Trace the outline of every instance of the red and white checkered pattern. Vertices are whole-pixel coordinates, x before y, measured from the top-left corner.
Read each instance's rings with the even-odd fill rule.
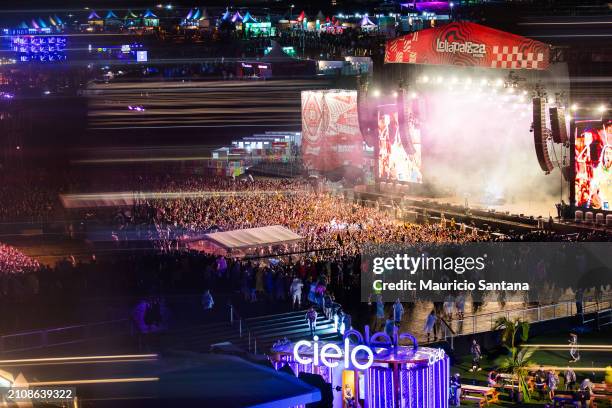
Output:
[[[536,53],[530,52],[526,54],[520,51],[518,46],[513,46],[511,50],[509,46],[498,47],[500,46],[493,46],[493,52],[491,64],[491,68],[503,68],[526,69],[543,69],[544,53]]]

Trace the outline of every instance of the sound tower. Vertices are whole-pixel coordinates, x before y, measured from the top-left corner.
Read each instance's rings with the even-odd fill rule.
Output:
[[[553,141],[556,143],[566,143],[568,140],[567,128],[566,124],[565,109],[562,107],[552,107],[549,109],[549,113],[552,135]]]
[[[368,86],[367,80],[360,79],[357,99],[358,121],[360,130],[366,144],[371,147],[377,146],[378,135],[377,134],[377,126],[376,109],[373,109],[373,104],[369,103]]]
[[[533,98],[533,124],[534,142],[537,158],[541,168],[547,174],[551,172],[554,167],[549,154],[547,144],[547,139],[548,129],[546,128],[545,113],[545,103],[543,99],[539,97]]]
[[[402,144],[409,155],[415,154],[416,150],[410,137],[409,128],[411,120],[412,111],[409,98],[407,94],[408,92],[405,88],[401,88],[398,93],[397,100],[397,108],[400,131],[400,135],[402,142]]]

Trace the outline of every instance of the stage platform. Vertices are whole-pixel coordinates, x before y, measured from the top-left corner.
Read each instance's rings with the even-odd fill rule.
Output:
[[[549,219],[553,216],[552,230],[564,233],[573,233],[591,231],[612,232],[612,228],[601,225],[574,222],[573,219],[560,219],[553,202],[551,211],[547,203],[516,200],[510,203],[488,204],[468,201],[458,196],[446,196],[428,197],[423,195],[389,192],[380,192],[364,186],[357,186],[353,191],[355,200],[363,200],[367,203],[379,202],[380,208],[395,212],[398,206],[402,209],[402,220],[418,222],[423,221],[426,213],[427,218],[438,220],[444,215],[445,220],[453,219],[458,223],[465,223],[483,229],[491,228],[506,232],[527,232],[542,229],[549,228]],[[546,210],[546,214],[541,213]]]

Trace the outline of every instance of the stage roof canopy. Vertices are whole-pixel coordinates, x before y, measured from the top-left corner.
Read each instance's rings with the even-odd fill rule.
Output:
[[[250,248],[288,243],[300,241],[303,237],[284,227],[279,225],[271,226],[214,233],[205,234],[206,239],[228,250]]]

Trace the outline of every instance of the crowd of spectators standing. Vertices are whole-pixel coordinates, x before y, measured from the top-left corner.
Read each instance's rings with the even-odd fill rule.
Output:
[[[301,307],[311,302],[318,303],[326,313],[335,313],[341,304],[350,308],[352,299],[358,299],[362,245],[368,243],[466,242],[491,240],[493,236],[484,231],[465,232],[456,227],[444,227],[438,223],[422,225],[398,222],[389,214],[374,207],[364,207],[321,190],[321,185],[300,179],[231,179],[194,176],[175,177],[151,174],[147,176],[129,175],[100,179],[95,183],[72,179],[61,191],[82,192],[92,191],[185,192],[198,194],[169,199],[144,196],[128,206],[97,207],[68,211],[62,217],[86,229],[92,225],[105,226],[115,240],[111,256],[97,255],[95,246],[91,248],[91,256],[85,260],[68,256],[55,266],[42,265],[8,245],[0,246],[0,275],[2,279],[2,302],[24,311],[3,323],[15,329],[26,321],[32,324],[37,319],[24,319],[26,310],[42,310],[37,316],[48,324],[56,317],[72,315],[74,319],[88,320],[83,314],[97,305],[125,307],[148,296],[195,296],[196,301],[186,309],[200,310],[199,299],[207,288],[216,296],[219,291],[228,291],[245,304],[265,302]],[[213,231],[223,231],[280,224],[305,237],[300,245],[275,248],[240,259],[190,250],[182,243],[190,237]],[[515,240],[593,240],[606,238],[595,233],[564,237],[548,231],[514,236]],[[19,204],[34,216],[49,217],[47,200],[54,194],[31,195],[32,202]],[[132,248],[130,241],[135,238],[151,243],[149,247]],[[0,199],[10,205],[19,195],[6,193]],[[34,309],[22,306],[32,302],[41,302],[49,306]],[[16,214],[14,209],[7,209],[3,215],[5,221]],[[299,291],[293,283],[296,279],[302,284]]]

